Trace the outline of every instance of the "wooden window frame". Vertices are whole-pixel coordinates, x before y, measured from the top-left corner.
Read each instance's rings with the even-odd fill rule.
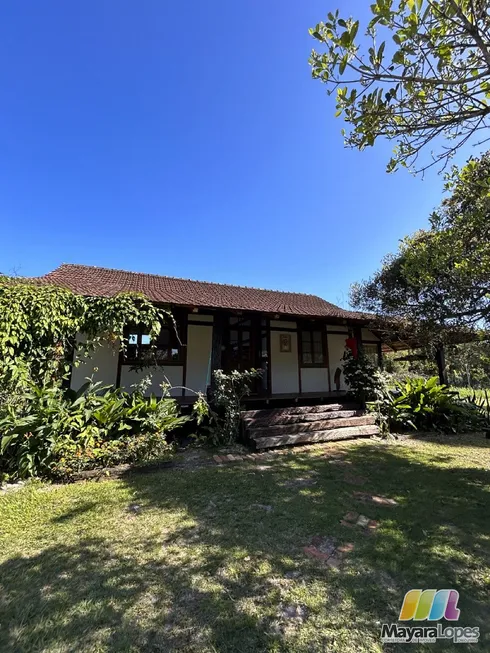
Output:
[[[227,354],[229,358],[226,362],[228,367],[232,359],[231,354],[232,341],[231,336],[232,331],[237,331],[237,350],[239,353],[238,359],[242,362],[249,360],[251,367],[246,369],[254,368],[257,355],[257,348],[259,345],[256,332],[257,328],[256,320],[255,316],[246,314],[239,316],[231,314],[227,316],[225,327],[225,334],[224,343],[227,350]],[[243,356],[243,332],[249,332],[249,350],[250,354],[246,360]]]
[[[141,325],[126,327],[124,331],[125,335],[125,339],[128,339],[130,334],[134,334],[138,337],[136,345],[138,352],[138,356],[129,359],[127,354],[130,346],[135,346],[127,344],[127,351],[122,354],[121,363],[125,365],[142,366],[146,366],[150,367],[154,365],[168,366],[171,365],[183,365],[185,361],[185,355],[183,342],[179,342],[179,328],[176,333],[173,325],[163,324],[159,335],[156,339],[155,343],[157,347],[163,333],[168,332],[168,346],[165,345],[169,350],[178,349],[178,358],[156,358],[150,361],[141,356],[141,348],[145,346],[142,342],[142,337],[148,335],[147,330]]]
[[[325,328],[319,325],[303,325],[299,325],[298,334],[299,356],[299,364],[301,368],[328,368],[327,332]],[[322,350],[322,363],[317,363],[313,362],[314,356],[314,339],[313,334],[314,332],[321,333],[321,339],[320,339]],[[305,363],[303,357],[304,353],[303,348],[303,334],[309,334],[312,362],[310,363]]]

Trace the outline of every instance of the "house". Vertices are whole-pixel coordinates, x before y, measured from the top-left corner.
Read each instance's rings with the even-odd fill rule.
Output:
[[[178,336],[172,326],[164,326],[156,344],[157,367],[151,370],[152,380],[148,391],[159,395],[161,383],[167,378],[173,387],[172,393],[183,404],[192,402],[196,392],[206,392],[215,369],[227,371],[261,368],[264,372],[253,393],[254,398],[270,401],[277,399],[317,399],[338,397],[347,390],[342,371],[342,359],[347,337],[355,338],[369,355],[381,364],[382,343],[379,335],[368,329],[369,319],[360,313],[345,310],[317,296],[205,282],[73,264],[65,264],[38,279],[42,282],[62,286],[85,296],[111,296],[124,291],[139,291],[156,304],[170,308],[177,322]],[[71,388],[78,389],[92,373],[96,380],[128,389],[148,374],[148,370],[137,369],[149,348],[149,336],[137,327],[128,331],[128,347],[124,356],[117,345],[107,342],[72,371]]]

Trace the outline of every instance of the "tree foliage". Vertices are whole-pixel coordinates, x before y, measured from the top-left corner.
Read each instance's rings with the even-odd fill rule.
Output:
[[[426,342],[436,337],[440,339],[450,335],[448,328],[479,330],[490,327],[490,155],[488,152],[479,159],[472,159],[460,169],[455,167],[447,177],[446,187],[451,193],[430,218],[430,229],[420,231],[402,240],[397,254],[388,256],[379,271],[368,280],[351,287],[351,301],[355,307],[394,319],[397,324],[408,324],[411,330],[416,328]]]
[[[327,84],[329,92],[336,91],[337,115],[342,115],[350,128],[345,137],[346,145],[360,149],[373,145],[379,136],[397,141],[394,154],[388,165],[389,172],[399,166],[417,166],[417,159],[422,149],[440,136],[451,139],[450,145],[442,145],[423,169],[438,162],[445,163],[459,147],[488,126],[490,89],[490,20],[488,0],[376,0],[371,6],[372,18],[365,28],[365,39],[360,34],[360,20],[341,18],[338,10],[309,31],[322,47],[321,53],[313,49],[310,60],[313,77]]]
[[[59,378],[67,369],[74,346],[92,350],[103,338],[118,342],[124,347],[124,327],[129,323],[143,324],[148,330],[152,338],[158,334],[163,320],[172,319],[170,313],[155,306],[142,295],[134,293],[124,293],[111,297],[83,297],[63,288],[35,283],[18,278],[0,277],[0,375],[14,380],[21,375],[27,374],[33,382],[44,382],[46,374]],[[86,333],[87,339],[82,343],[76,343],[76,333]]]
[[[176,401],[167,397],[146,399],[140,390],[130,394],[119,389],[90,384],[81,388],[77,395],[63,387],[63,381],[72,364],[76,365],[79,358],[73,355],[78,347],[85,356],[107,339],[125,348],[125,326],[131,324],[143,325],[153,340],[160,330],[163,321],[174,321],[169,312],[155,306],[140,294],[120,294],[113,297],[83,297],[65,289],[21,279],[0,277],[0,478],[5,475],[12,478],[39,475],[50,477],[69,477],[73,472],[97,466],[148,459],[170,451],[166,434],[183,422]],[[81,342],[75,337],[81,332],[86,336]]]
[[[214,386],[212,402],[217,412],[211,415],[212,425],[210,432],[210,441],[214,444],[230,444],[238,439],[240,428],[240,414],[243,399],[250,394],[253,383],[262,376],[263,370],[252,369],[243,371],[234,370],[227,374],[220,370],[213,371]]]
[[[342,365],[346,384],[349,388],[349,392],[361,405],[365,405],[366,402],[374,400],[377,394],[381,381],[378,368],[365,354],[361,347],[356,357],[350,348],[346,348],[344,352]]]

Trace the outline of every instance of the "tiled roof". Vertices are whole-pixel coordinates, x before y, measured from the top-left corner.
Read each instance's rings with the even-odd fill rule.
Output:
[[[256,311],[285,315],[363,319],[363,314],[345,310],[314,295],[298,293],[268,290],[192,280],[74,264],[62,264],[59,268],[35,280],[39,282],[61,286],[86,296],[112,296],[120,292],[134,291],[143,293],[151,301],[168,304],[205,308],[220,308],[247,311]]]

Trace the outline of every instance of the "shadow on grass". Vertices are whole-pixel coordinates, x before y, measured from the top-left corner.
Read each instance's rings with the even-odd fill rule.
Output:
[[[110,533],[44,550],[32,557],[12,559],[0,566],[2,628],[0,644],[1,651],[57,650],[160,651],[379,651],[379,623],[396,621],[404,594],[411,588],[455,588],[460,592],[461,624],[481,627],[481,644],[471,650],[488,650],[490,645],[487,634],[490,494],[490,472],[475,468],[442,468],[422,457],[408,457],[402,447],[367,444],[347,449],[343,465],[310,453],[292,454],[272,462],[269,469],[252,464],[190,471],[171,471],[152,474],[132,474],[121,482],[131,489],[132,500],[141,506],[139,513],[131,517],[129,548],[111,546]],[[340,572],[305,557],[302,550],[316,534],[356,544],[347,564]],[[368,536],[357,528],[348,529],[339,522],[347,510],[358,511],[381,523],[375,534]],[[395,498],[398,505],[389,507],[360,504],[352,494],[356,489]],[[304,604],[308,616],[302,621],[282,618],[285,605]],[[367,478],[362,489],[345,483],[346,472]],[[307,477],[316,483],[307,487],[291,484],[294,479]],[[173,514],[173,522],[162,529],[162,519]],[[453,650],[448,644],[430,650]],[[62,518],[66,522],[77,516],[67,513]]]

